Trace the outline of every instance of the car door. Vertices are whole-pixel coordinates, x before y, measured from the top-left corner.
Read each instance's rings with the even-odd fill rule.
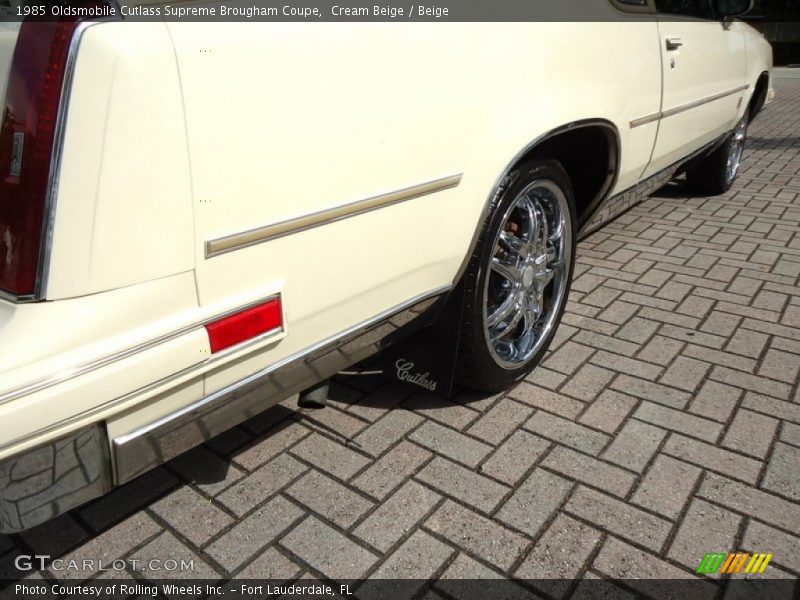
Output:
[[[644,176],[649,176],[678,161],[731,129],[735,123],[744,96],[746,72],[746,47],[741,28],[732,23],[716,18],[709,0],[655,0],[662,56],[663,90],[659,129],[652,160]]]

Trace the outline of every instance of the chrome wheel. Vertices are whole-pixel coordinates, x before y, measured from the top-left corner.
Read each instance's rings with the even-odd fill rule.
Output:
[[[725,174],[727,183],[732,183],[737,176],[741,161],[745,144],[747,132],[747,117],[745,116],[738,124],[733,133],[728,154]]]
[[[572,249],[572,223],[566,196],[559,186],[548,180],[537,180],[528,185],[518,194],[505,214],[500,229],[495,237],[484,288],[483,321],[486,340],[493,359],[501,368],[509,370],[519,368],[540,350],[554,327],[568,288],[568,275]]]

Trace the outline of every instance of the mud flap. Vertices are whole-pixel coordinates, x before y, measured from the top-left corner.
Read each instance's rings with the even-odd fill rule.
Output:
[[[455,382],[455,369],[457,358],[465,293],[463,284],[459,283],[448,296],[439,314],[434,323],[420,330],[384,351],[380,359],[385,377],[448,398],[454,394]]]

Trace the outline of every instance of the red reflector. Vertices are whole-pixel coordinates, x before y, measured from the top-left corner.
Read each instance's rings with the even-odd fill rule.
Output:
[[[282,323],[280,298],[276,298],[265,303],[242,311],[209,324],[205,326],[209,337],[211,352],[215,353],[272,330],[280,328]]]

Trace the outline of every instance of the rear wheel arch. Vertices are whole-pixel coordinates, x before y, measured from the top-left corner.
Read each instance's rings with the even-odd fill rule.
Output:
[[[620,138],[617,129],[611,122],[603,120],[593,120],[573,124],[541,141],[529,150],[517,164],[535,159],[548,160],[556,160],[562,165],[568,176],[573,187],[578,225],[579,229],[586,222],[593,211],[607,196],[614,186],[619,172]]]
[[[749,121],[752,121],[759,113],[764,106],[769,88],[769,73],[765,71],[761,73],[755,85],[753,93],[748,107]]]
[[[489,216],[493,200],[509,173],[532,160],[555,160],[561,163],[569,178],[575,194],[576,216],[579,230],[615,186],[619,172],[621,145],[619,131],[610,120],[599,118],[589,118],[568,123],[553,129],[535,139],[518,152],[499,175],[489,192],[470,244],[454,282],[460,281],[477,244],[481,228]],[[586,165],[590,168],[587,174]]]

